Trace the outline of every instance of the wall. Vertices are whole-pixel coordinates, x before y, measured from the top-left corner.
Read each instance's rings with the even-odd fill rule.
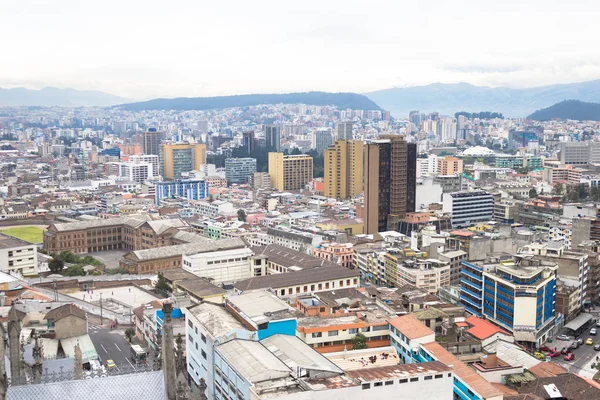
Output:
[[[83,335],[87,333],[87,323],[86,319],[82,319],[72,315],[61,319],[55,322],[55,339],[70,338],[70,337],[79,336]]]
[[[261,340],[267,338],[276,334],[282,334],[292,336],[296,336],[297,320],[291,319],[287,320],[273,321],[269,322],[266,329],[258,330],[258,339]]]

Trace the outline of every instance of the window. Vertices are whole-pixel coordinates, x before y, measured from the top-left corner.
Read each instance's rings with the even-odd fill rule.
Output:
[[[195,345],[196,350],[198,350],[198,342],[196,342]]]
[[[379,387],[383,386],[383,382],[375,382],[374,385],[374,387]]]
[[[195,333],[198,334],[198,329],[199,328],[195,327]]]
[[[312,338],[318,338],[322,337],[322,332],[314,332],[316,333],[312,333]]]
[[[188,339],[191,343],[195,342],[193,340],[193,336],[192,338],[191,334],[188,335]]]
[[[205,351],[203,350],[201,350],[202,357],[205,359],[207,359],[207,355]]]
[[[435,379],[438,379],[443,378],[443,374],[436,374],[435,377]]]
[[[415,378],[410,378],[410,382],[416,382],[420,379],[417,377],[413,377]]]
[[[395,384],[394,383],[393,379],[392,381],[386,381],[385,384],[386,386],[391,385]]]
[[[354,334],[358,333],[358,329],[356,328],[350,328],[349,331],[350,334]]]
[[[328,333],[328,336],[337,336],[339,335],[339,331],[337,330],[333,331],[329,331]]]
[[[201,338],[204,343],[206,343],[206,336],[203,334],[201,334]]]
[[[370,387],[370,383],[365,383],[367,384],[362,384],[362,390],[370,389],[371,385]]]
[[[433,376],[426,376],[425,375],[424,380],[432,380],[433,378]]]
[[[398,383],[400,384],[405,383],[409,382],[408,381],[408,379],[399,379]]]

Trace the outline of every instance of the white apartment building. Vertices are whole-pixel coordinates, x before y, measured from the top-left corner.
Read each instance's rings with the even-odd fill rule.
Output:
[[[38,275],[38,267],[37,246],[16,238],[11,237],[0,233],[0,271],[6,273],[16,273],[25,276]]]
[[[452,228],[459,228],[468,227],[474,224],[486,222],[493,220],[494,206],[494,200],[492,195],[485,191],[471,191],[467,192],[443,193],[443,211],[447,213],[451,213]]]
[[[159,166],[159,155],[147,155],[141,154],[139,155],[133,155],[129,156],[129,163],[134,164],[141,164],[146,163],[151,164],[152,168],[152,173],[149,177],[158,177],[160,169]]]
[[[232,203],[223,201],[215,201],[211,202],[203,201],[199,201],[194,203],[194,209],[196,214],[210,217],[214,217],[225,214],[229,214],[234,212],[234,208]]]
[[[132,182],[142,183],[151,178],[155,176],[152,164],[148,163],[123,163],[121,166],[120,176],[125,179]]]
[[[417,178],[433,176],[437,175],[438,171],[438,156],[434,154],[429,154],[427,158],[417,158]]]
[[[187,255],[183,255],[182,262],[183,269],[188,271],[200,277],[207,278],[217,285],[223,282],[232,282],[246,279],[251,277],[249,258],[255,254],[248,248],[239,248],[235,249],[210,252]]]
[[[436,260],[418,260],[412,264],[404,263],[398,263],[398,285],[410,284],[434,294],[436,294],[441,287],[450,285],[450,265]]]

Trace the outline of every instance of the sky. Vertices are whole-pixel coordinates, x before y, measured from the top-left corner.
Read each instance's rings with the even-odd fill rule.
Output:
[[[600,57],[597,22],[600,16],[600,2],[583,0],[412,0],[301,0],[220,0],[0,0],[0,29],[2,60],[0,64],[0,88],[23,87],[37,89],[47,86],[103,91],[130,99],[145,99],[157,97],[204,96],[256,93],[280,93],[311,90],[365,92],[388,88],[420,85],[438,82],[468,82],[476,85],[522,87],[600,79]]]

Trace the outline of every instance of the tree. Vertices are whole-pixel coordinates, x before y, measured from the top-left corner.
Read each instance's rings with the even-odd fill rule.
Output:
[[[158,290],[166,292],[171,292],[171,289],[168,283],[161,272],[159,272],[157,277],[157,281],[154,287]]]
[[[238,221],[246,222],[246,216],[247,218],[245,211],[242,209],[238,209],[237,213],[238,219]]]
[[[84,270],[83,266],[79,265],[71,265],[65,270],[64,275],[69,276],[85,276],[86,274],[85,270]]]
[[[529,192],[529,197],[532,198],[538,197],[537,196],[537,192],[535,188],[531,188]]]
[[[61,272],[63,270],[64,266],[64,262],[61,260],[54,258],[50,260],[49,265],[48,264],[50,270],[53,274],[57,274]]]
[[[124,332],[125,338],[131,343],[132,340],[135,335],[135,330],[132,328],[127,328]]]
[[[554,185],[553,190],[552,189],[553,194],[558,195],[563,195],[564,191],[564,185],[561,183],[556,183],[558,184]]]
[[[366,349],[367,347],[367,339],[365,335],[361,333],[357,333],[351,340],[352,345],[352,349],[355,350]]]

